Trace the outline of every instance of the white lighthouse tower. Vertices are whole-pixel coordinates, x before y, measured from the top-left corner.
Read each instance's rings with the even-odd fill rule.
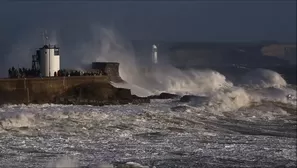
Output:
[[[152,47],[152,62],[153,64],[157,64],[158,62],[157,48],[158,47],[154,44]]]
[[[38,57],[39,57],[40,68],[40,72],[42,76],[47,77],[51,77],[57,75],[57,74],[60,69],[60,59],[59,48],[53,45],[52,45],[48,44],[50,45],[45,45],[41,48],[40,48],[38,53],[39,53]]]

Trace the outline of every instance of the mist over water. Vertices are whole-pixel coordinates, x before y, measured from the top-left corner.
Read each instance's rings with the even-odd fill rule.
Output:
[[[80,64],[79,68],[84,68],[92,62],[97,61],[120,62],[119,72],[120,76],[130,85],[121,85],[127,87],[131,88],[133,93],[140,96],[146,96],[163,92],[183,93],[188,92],[195,92],[200,93],[207,92],[211,92],[221,88],[233,86],[231,82],[226,81],[225,77],[219,73],[211,70],[207,71],[197,71],[193,70],[183,71],[176,68],[167,63],[160,63],[157,65],[152,66],[151,62],[144,63],[141,59],[151,60],[139,55],[135,55],[133,48],[130,42],[122,37],[115,30],[99,27],[92,29],[93,33],[92,40],[89,42],[81,45],[79,49],[80,53],[84,53]],[[114,85],[121,86],[118,83]],[[158,56],[162,58],[162,55]]]

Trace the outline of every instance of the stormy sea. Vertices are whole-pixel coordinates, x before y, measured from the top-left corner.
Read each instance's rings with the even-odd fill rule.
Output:
[[[203,69],[191,68],[176,68],[169,60],[172,55],[159,52],[160,63],[153,65],[147,63],[151,61],[150,52],[141,62],[141,53],[134,52],[125,41],[119,39],[107,29],[103,29],[98,39],[84,45],[78,52],[80,56],[68,58],[66,52],[72,53],[65,46],[61,53],[62,57],[61,63],[69,63],[73,67],[80,64],[79,68],[83,69],[89,62],[97,61],[120,62],[119,73],[124,83],[110,83],[116,87],[131,89],[131,93],[140,97],[144,97],[166,93],[175,94],[179,96],[173,99],[153,99],[151,103],[135,105],[135,104],[103,106],[77,105],[38,104],[22,105],[8,104],[0,106],[0,167],[21,168],[63,168],[67,167],[82,168],[206,168],[218,168],[229,167],[240,168],[257,167],[261,168],[282,167],[292,168],[297,166],[296,145],[297,136],[296,89],[296,82],[287,77],[296,78],[296,66],[290,71],[280,71],[268,68],[252,68],[236,65],[229,67],[214,68],[207,66]],[[175,63],[184,62],[195,63],[189,59],[181,59]],[[145,45],[150,50],[150,45]]]
[[[137,71],[124,63],[120,70],[121,77],[128,83],[111,83],[117,87],[130,88],[133,94],[144,97],[164,92],[177,94],[181,97],[185,95],[192,95],[185,101],[178,99],[154,99],[149,104],[133,105],[94,106],[82,105],[56,105],[52,104],[34,105],[4,105],[0,107],[0,167],[73,167],[80,168],[143,167],[168,168],[183,167],[187,168],[254,167],[296,167],[297,158],[296,153],[296,126],[297,122],[296,103],[296,85],[288,84],[283,76],[274,71],[265,69],[252,69],[234,81],[230,80],[221,73],[214,70],[182,70],[167,66],[157,67],[149,72]]]

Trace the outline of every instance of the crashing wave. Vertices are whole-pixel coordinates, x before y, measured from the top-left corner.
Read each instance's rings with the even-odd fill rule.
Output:
[[[248,72],[242,79],[242,83],[249,86],[250,87],[259,87],[263,88],[274,87],[280,88],[281,87],[285,87],[287,84],[283,77],[278,73],[271,70],[263,69],[258,69]]]

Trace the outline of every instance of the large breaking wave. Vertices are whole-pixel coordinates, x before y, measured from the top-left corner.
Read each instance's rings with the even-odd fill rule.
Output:
[[[133,49],[130,44],[114,31],[110,29],[100,28],[98,36],[94,36],[91,46],[93,47],[88,49],[93,54],[87,56],[83,59],[85,62],[96,61],[115,61],[120,63],[120,76],[128,83],[113,83],[114,86],[127,88],[131,89],[132,93],[139,96],[147,96],[164,92],[173,93],[181,95],[197,95],[210,97],[211,104],[213,109],[218,111],[233,110],[247,106],[255,102],[259,102],[264,100],[269,101],[275,101],[285,103],[296,104],[296,89],[288,87],[286,82],[282,76],[276,72],[265,69],[256,69],[246,73],[236,85],[231,82],[222,74],[211,69],[202,71],[196,70],[180,70],[168,64],[160,64],[152,66],[150,63],[140,64],[136,58]],[[137,55],[138,59],[144,57],[140,55]],[[150,70],[144,71],[142,70],[148,67]]]

